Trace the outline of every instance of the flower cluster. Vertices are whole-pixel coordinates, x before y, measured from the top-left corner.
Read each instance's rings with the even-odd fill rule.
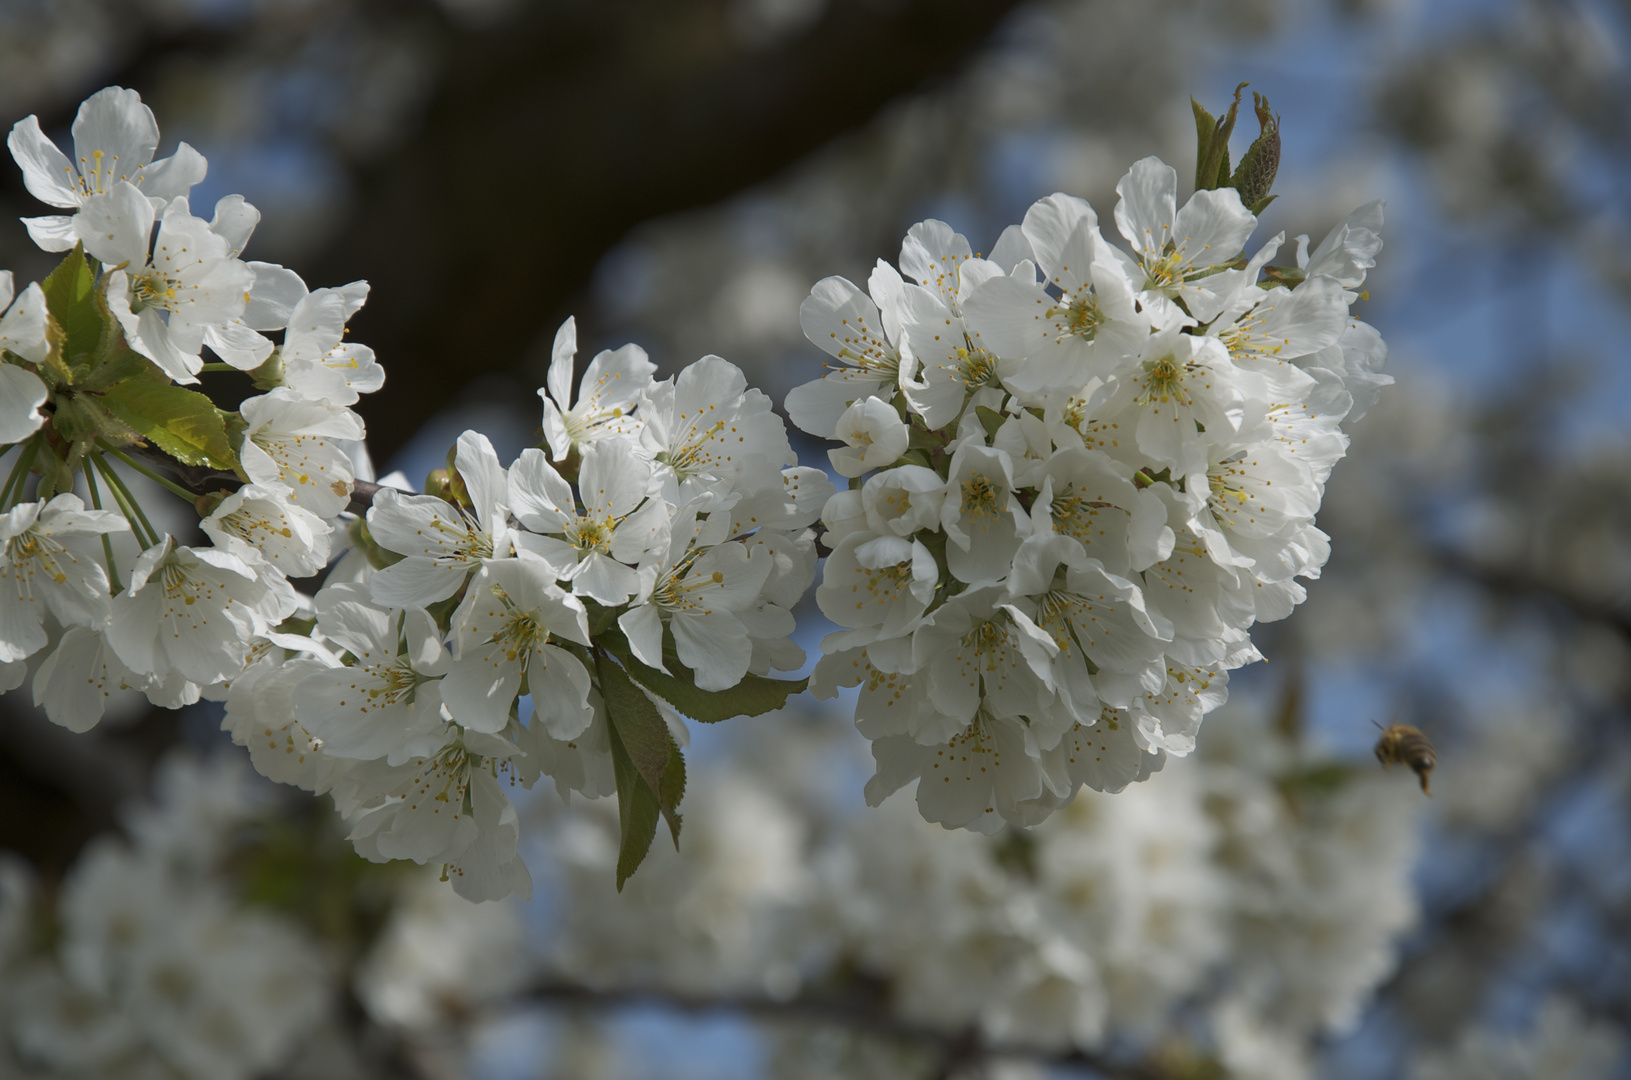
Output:
[[[872,742],[878,770],[867,791],[872,803],[916,779],[919,809],[932,822],[987,831],[1041,821],[1085,786],[1113,792],[1161,767],[1163,753],[1188,754],[1203,716],[1225,700],[1229,670],[1258,658],[1247,631],[1255,621],[1285,618],[1328,557],[1328,538],[1313,525],[1327,475],[1348,445],[1338,423],[1360,414],[1384,382],[1382,339],[1348,312],[1380,245],[1381,204],[1359,208],[1314,250],[1299,237],[1294,264],[1272,266],[1284,234],[1243,255],[1258,221],[1234,188],[1202,189],[1180,208],[1175,170],[1147,157],[1121,179],[1114,220],[1129,249],[1106,242],[1091,205],[1062,193],[1038,201],[984,258],[945,223],[929,220],[910,229],[896,269],[880,260],[865,291],[837,276],[818,282],[800,312],[806,335],[837,361],[825,376],[790,393],[787,412],[801,429],[844,444],[828,452],[834,469],[851,481],[822,511],[830,554],[816,599],[835,624],[812,682],[821,697],[858,684],[857,725]]]
[[[820,779],[851,769],[854,755],[836,725],[783,713],[776,739],[738,740],[711,769],[690,808],[686,852],[657,854],[616,905],[608,904],[607,869],[617,855],[616,822],[606,813],[558,814],[549,851],[559,889],[543,945],[548,976],[569,984],[642,986],[696,1000],[709,994],[823,1002],[863,993],[870,1017],[942,1031],[976,1030],[985,1045],[1138,1056],[1182,1029],[1195,1038],[1193,1074],[1300,1079],[1314,1074],[1308,1051],[1318,1038],[1352,1029],[1367,998],[1394,968],[1399,938],[1418,918],[1412,886],[1425,800],[1399,798],[1411,779],[1310,753],[1267,708],[1229,705],[1227,722],[1192,755],[1118,796],[1084,793],[1040,826],[989,837],[930,826],[903,800],[857,816]],[[923,1072],[914,1061],[863,1066],[846,1057],[844,1067],[789,1075],[896,1076]],[[808,1053],[831,1058],[833,1031],[802,1036],[783,1035]]]
[[[11,306],[0,326],[0,435],[14,451],[14,465],[0,495],[4,552],[0,557],[0,675],[9,689],[26,677],[24,661],[52,645],[34,671],[33,696],[55,722],[82,732],[100,721],[108,695],[125,687],[143,691],[157,704],[177,707],[238,675],[253,652],[279,637],[279,625],[309,605],[288,580],[317,573],[329,561],[336,518],[348,505],[363,422],[349,407],[384,381],[368,347],[343,342],[346,322],[365,301],[366,284],[310,291],[295,273],[277,265],[239,259],[260,216],[240,195],[222,198],[208,221],[192,214],[186,192],[205,175],[205,159],[184,143],[172,157],[152,161],[160,137],[153,115],[133,91],[109,87],[84,102],[73,126],[72,161],[45,137],[33,116],[15,125],[8,142],[32,194],[70,214],[27,220],[30,233],[45,250],[71,252],[49,277],[15,296],[10,274],[0,275],[0,291]],[[191,547],[155,527],[129,482],[136,473],[191,502],[211,544]],[[205,395],[182,387],[206,370],[245,371],[262,392],[225,414]],[[204,363],[206,346],[220,361]]]
[[[68,253],[55,272],[16,295],[10,275],[0,276],[0,436],[16,456],[1,493],[0,686],[18,687],[33,666],[33,694],[53,721],[80,732],[98,723],[113,692],[132,688],[171,708],[206,697],[226,701],[226,727],[267,777],[333,794],[365,856],[440,864],[463,895],[488,899],[531,889],[504,784],[551,776],[562,793],[617,794],[628,823],[620,882],[639,864],[662,816],[677,838],[684,774],[680,713],[706,722],[777,707],[804,683],[763,677],[802,665],[790,611],[814,578],[814,523],[833,488],[820,470],[798,468],[781,421],[733,364],[710,356],[663,381],[638,346],[600,353],[575,381],[576,324],[561,327],[544,391],[543,442],[506,467],[483,435],[467,432],[424,494],[374,484],[354,403],[384,382],[370,349],[343,340],[368,286],[310,290],[290,269],[240,258],[260,215],[237,194],[219,200],[209,221],[193,215],[187,196],[207,165],[187,144],[158,162],[155,117],[133,91],[109,87],[80,107],[71,160],[28,117],[8,140],[32,194],[67,213],[26,222],[40,247]],[[153,525],[133,473],[186,500],[210,543],[194,546]],[[247,378],[259,392],[229,413],[192,388],[206,373]],[[291,584],[326,573],[314,596]]]
[[[269,777],[332,793],[359,852],[376,861],[404,858],[439,865],[460,893],[475,900],[530,893],[531,879],[518,852],[519,820],[504,787],[549,775],[559,792],[617,796],[627,826],[620,884],[643,858],[660,814],[677,836],[684,783],[682,714],[705,721],[774,708],[804,683],[763,677],[802,665],[804,652],[790,641],[793,607],[813,579],[816,555],[812,525],[833,487],[818,470],[797,468],[782,422],[733,364],[708,356],[664,381],[637,345],[597,354],[574,390],[575,324],[569,319],[558,334],[544,398],[547,449],[527,449],[506,469],[484,435],[467,431],[428,495],[381,488],[356,532],[361,558],[338,564],[316,596],[310,647],[300,653],[281,641],[230,685],[227,726]]]
[[[266,808],[256,806],[243,762],[199,762],[171,756],[158,769],[158,804],[125,810],[120,817],[131,842],[104,834],[84,850],[58,888],[39,882],[20,859],[0,858],[0,1071],[6,1075],[90,1078],[169,1076],[200,1080],[248,1080],[284,1065],[333,1009],[335,982],[329,959],[305,928],[280,913],[245,905],[229,872],[243,833]]]
[[[872,803],[915,779],[926,818],[985,831],[1043,820],[1084,785],[1115,791],[1192,748],[1201,717],[1224,699],[1228,670],[1256,657],[1248,627],[1289,614],[1329,550],[1313,521],[1326,476],[1347,445],[1340,428],[1383,384],[1381,339],[1347,312],[1379,246],[1380,208],[1363,208],[1294,265],[1270,266],[1283,237],[1244,256],[1279,151],[1270,117],[1227,188],[1213,142],[1203,142],[1200,191],[1180,210],[1175,171],[1148,158],[1123,178],[1115,219],[1132,252],[1107,245],[1088,204],[1061,194],[1042,200],[983,257],[940,221],[913,227],[896,270],[880,262],[865,293],[838,277],[819,282],[801,313],[805,331],[841,364],[787,399],[799,427],[844,443],[829,456],[850,490],[797,463],[781,420],[735,365],[710,355],[665,380],[637,345],[599,353],[578,373],[575,323],[560,327],[543,390],[542,442],[506,465],[481,433],[466,432],[421,492],[374,484],[354,403],[384,382],[370,349],[344,340],[367,285],[311,290],[290,269],[240,258],[260,215],[236,194],[197,218],[187,198],[206,164],[188,145],[157,162],[158,126],[135,92],[109,87],[81,106],[70,160],[28,117],[8,140],[33,195],[68,213],[28,220],[36,243],[67,256],[47,278],[20,291],[0,277],[0,431],[15,459],[0,491],[0,687],[33,677],[33,696],[55,722],[79,731],[97,724],[115,690],[137,689],[162,706],[223,699],[228,729],[266,776],[332,795],[364,856],[439,865],[462,895],[486,900],[531,890],[507,785],[549,776],[562,794],[616,795],[621,819],[618,885],[640,864],[662,819],[678,842],[686,716],[704,723],[779,708],[804,682],[767,677],[802,665],[791,612],[815,576],[817,519],[831,551],[816,601],[840,629],[824,642],[817,691],[862,684],[856,715],[876,754]],[[188,502],[209,545],[157,528],[128,479],[137,474]],[[258,392],[228,412],[188,385],[206,375],[249,380]],[[292,582],[324,575],[314,596]]]

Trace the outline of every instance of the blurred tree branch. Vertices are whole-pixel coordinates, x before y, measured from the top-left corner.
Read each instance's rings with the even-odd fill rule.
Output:
[[[1066,1051],[1025,1044],[984,1042],[976,1032],[948,1030],[895,1017],[875,991],[844,997],[796,997],[784,999],[755,995],[703,995],[653,987],[594,987],[572,982],[546,982],[532,986],[517,997],[553,1006],[604,1011],[639,1006],[655,1006],[685,1014],[728,1013],[760,1020],[834,1026],[883,1040],[917,1045],[935,1055],[935,1077],[965,1076],[970,1068],[990,1059],[1024,1060],[1046,1065],[1085,1069],[1108,1080],[1175,1080],[1172,1073],[1155,1065],[1123,1063],[1075,1049]]]
[[[366,276],[375,289],[355,324],[357,339],[373,345],[393,377],[364,407],[374,452],[384,459],[477,373],[515,367],[533,343],[548,336],[587,283],[599,258],[635,225],[652,217],[716,201],[774,175],[844,132],[860,127],[894,98],[959,69],[1016,2],[1012,0],[901,0],[895,3],[836,0],[815,26],[783,43],[754,48],[733,36],[727,3],[676,4],[639,0],[621,5],[539,4],[500,28],[462,33],[445,59],[439,88],[417,140],[364,174],[355,209],[311,278],[329,284]],[[665,181],[650,184],[654,161]]]
[[[1445,573],[1473,583],[1498,599],[1521,598],[1546,602],[1561,608],[1575,619],[1607,626],[1631,643],[1631,612],[1599,597],[1584,595],[1524,566],[1498,563],[1443,547],[1428,546],[1426,550],[1436,566]]]

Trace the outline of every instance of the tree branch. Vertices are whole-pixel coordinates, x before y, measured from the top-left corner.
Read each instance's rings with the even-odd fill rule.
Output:
[[[372,345],[391,376],[382,391],[361,404],[377,459],[383,460],[476,374],[519,366],[581,296],[600,257],[638,224],[664,214],[710,204],[772,177],[842,134],[859,128],[895,98],[958,71],[1018,0],[832,0],[820,22],[783,42],[754,47],[733,28],[731,4],[632,0],[618,5],[536,4],[500,27],[455,35],[420,137],[364,174],[353,210],[308,279],[332,283],[367,277],[374,289],[352,324],[357,339]]]
[[[235,491],[243,481],[233,473],[201,467],[188,466],[175,460],[151,444],[123,448],[124,452],[172,475],[178,484],[197,495]],[[381,490],[393,490],[406,496],[415,493],[387,487],[370,481],[355,479],[347,509],[358,516],[364,516],[372,506],[375,497]]]
[[[655,987],[622,987],[600,988],[564,981],[538,982],[517,997],[551,1006],[608,1011],[638,1006],[654,1006],[689,1015],[727,1013],[770,1022],[836,1026],[879,1039],[916,1045],[937,1055],[937,1076],[952,1077],[966,1066],[988,1059],[1011,1059],[1091,1070],[1109,1080],[1173,1080],[1168,1072],[1150,1063],[1121,1062],[1077,1049],[1064,1050],[1028,1044],[984,1042],[973,1028],[953,1031],[894,1017],[885,1005],[868,995],[847,999],[832,997],[800,997],[781,999],[758,995],[701,995]]]
[[[1619,606],[1596,597],[1582,594],[1548,579],[1522,565],[1501,565],[1444,547],[1429,547],[1428,553],[1438,568],[1446,573],[1472,582],[1498,595],[1507,595],[1552,602],[1580,621],[1602,624],[1614,630],[1627,640],[1631,640],[1631,613]]]

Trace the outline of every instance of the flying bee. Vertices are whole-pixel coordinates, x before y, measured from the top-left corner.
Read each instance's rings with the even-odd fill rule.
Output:
[[[1375,746],[1375,755],[1386,769],[1393,764],[1406,765],[1418,776],[1422,790],[1430,797],[1430,775],[1436,764],[1435,752],[1429,740],[1418,728],[1403,724],[1393,724],[1384,729],[1378,724],[1383,733]]]

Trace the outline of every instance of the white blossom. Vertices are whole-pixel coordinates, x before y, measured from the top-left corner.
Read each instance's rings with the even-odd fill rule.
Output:
[[[62,493],[47,503],[23,503],[12,507],[0,520],[0,540],[5,544],[0,569],[0,661],[17,661],[33,654],[48,642],[42,622],[48,611],[63,624],[100,628],[108,618],[109,582],[92,537],[129,530],[122,517],[109,511],[87,510],[77,496]]]
[[[621,604],[641,587],[637,569],[665,539],[671,509],[660,499],[647,499],[651,467],[630,440],[608,439],[589,445],[582,453],[578,486],[583,508],[579,512],[573,490],[535,448],[524,452],[509,472],[509,501],[518,519],[530,532],[516,534],[516,544],[547,563],[558,579],[571,582],[572,592],[609,605]]]
[[[575,656],[550,641],[561,638],[588,647],[590,640],[585,610],[577,599],[561,590],[545,567],[529,559],[488,562],[474,579],[463,603],[452,618],[455,657],[441,685],[443,699],[456,721],[475,730],[494,734],[505,727],[522,686],[533,696],[534,714],[554,739],[567,740],[581,734],[591,721],[589,673]]]
[[[569,317],[556,332],[546,386],[537,392],[543,400],[545,436],[555,461],[563,460],[572,449],[581,449],[597,440],[611,436],[638,434],[641,422],[631,414],[656,369],[642,349],[632,343],[614,351],[601,351],[591,360],[574,391],[573,368],[577,347],[575,318]]]
[[[721,358],[709,356],[685,368],[677,377],[649,386],[638,405],[644,424],[639,435],[643,446],[656,465],[665,500],[681,506],[703,491],[723,492],[734,489],[747,493],[781,485],[781,469],[797,464],[783,426],[763,392],[749,388],[740,369]]]
[[[365,433],[361,419],[349,409],[303,398],[290,389],[282,388],[245,400],[239,408],[246,423],[241,453],[244,469],[251,481],[266,487],[278,486],[288,490],[294,503],[322,518],[332,517],[347,505],[354,476],[351,459],[339,441],[361,439]]]
[[[165,207],[149,252],[149,236],[156,216],[153,206],[132,183],[120,181],[107,193],[90,196],[75,220],[75,228],[87,252],[110,266],[107,305],[123,327],[129,347],[153,360],[172,380],[195,383],[203,362],[200,351],[209,333],[227,334],[242,314],[254,280],[254,272],[237,257],[231,242],[190,211],[186,198],[175,198]],[[271,343],[216,336],[215,342],[233,340],[233,347],[219,349],[223,359],[250,368],[270,353]]]
[[[813,435],[832,438],[840,416],[854,402],[885,393],[892,395],[898,385],[914,375],[909,353],[904,354],[903,304],[905,284],[896,270],[880,260],[869,281],[870,298],[845,278],[829,277],[817,283],[800,307],[800,323],[808,339],[842,363],[819,380],[799,386],[788,395],[787,409],[794,424]]]
[[[835,389],[814,383],[789,396],[802,409],[819,399],[830,407],[819,432],[847,444],[828,452],[837,470],[860,483],[833,495],[821,515],[830,554],[816,599],[840,629],[827,636],[811,684],[820,697],[857,685],[856,724],[875,745],[874,799],[916,780],[923,814],[949,826],[993,830],[1000,820],[1029,826],[1066,804],[1080,785],[1115,792],[1194,749],[1202,718],[1225,701],[1229,670],[1260,658],[1249,634],[1254,622],[1287,618],[1329,555],[1330,541],[1314,524],[1330,469],[1347,449],[1339,423],[1373,400],[1385,351],[1375,333],[1346,314],[1379,246],[1380,206],[1361,208],[1311,256],[1299,240],[1298,270],[1264,271],[1282,237],[1243,257],[1256,222],[1233,189],[1202,190],[1179,208],[1176,171],[1150,157],[1122,177],[1115,219],[1132,255],[1106,240],[1088,203],[1061,193],[1039,200],[984,259],[944,222],[926,221],[909,230],[899,264],[909,283],[873,294],[898,296],[899,331],[868,339],[873,355],[904,357],[898,388],[877,379],[833,409]],[[826,311],[845,298],[858,325],[875,310],[888,331],[891,307],[867,308],[856,290],[829,279],[815,286],[807,311]],[[936,764],[975,769],[954,785],[930,778]],[[836,330],[810,338],[831,353]]]
[[[18,296],[11,271],[0,271],[0,349],[30,363],[41,363],[48,354],[49,346],[46,334],[46,302],[38,284],[31,283]],[[20,441],[40,428],[46,417],[38,410],[48,397],[46,386],[35,373],[19,364],[0,364],[0,442],[11,443]]]
[[[224,499],[209,516],[201,521],[201,527],[216,545],[252,563],[261,561],[290,577],[309,577],[327,564],[330,552],[330,527],[317,515],[293,502],[291,489],[281,485],[269,486],[246,484]]]
[[[277,597],[244,561],[225,551],[212,548],[190,548],[167,537],[141,555],[132,569],[127,589],[114,599],[106,634],[120,660],[133,671],[162,680],[172,673],[201,686],[232,677],[242,670],[251,637],[269,623],[276,623],[289,612],[276,609]]]
[[[369,526],[377,540],[387,548],[407,557],[375,574],[369,583],[377,602],[398,607],[423,606],[453,595],[484,560],[510,555],[508,516],[509,489],[507,474],[485,436],[467,431],[458,441],[455,464],[473,503],[469,511],[431,496],[400,495],[390,489],[380,492],[368,514]]]
[[[840,475],[854,477],[893,463],[909,446],[909,432],[892,405],[875,397],[868,397],[853,404],[841,415],[836,424],[835,437],[847,445],[829,451],[829,458]]]
[[[317,623],[326,639],[350,655],[350,664],[309,671],[292,689],[293,717],[301,727],[322,742],[323,753],[344,758],[385,759],[392,765],[436,751],[445,741],[440,679],[447,669],[448,657],[436,626],[423,611],[397,612],[371,603],[366,586],[345,583],[324,589],[317,598]]]
[[[128,182],[161,208],[169,200],[184,195],[206,175],[205,158],[183,141],[172,157],[152,161],[160,137],[155,117],[135,91],[109,86],[82,102],[71,129],[76,151],[72,161],[44,136],[36,117],[30,116],[14,125],[7,141],[30,193],[48,205],[75,210],[97,195],[107,194],[117,183]],[[23,220],[36,244],[48,251],[68,251],[76,241],[73,216],[53,216]]]

